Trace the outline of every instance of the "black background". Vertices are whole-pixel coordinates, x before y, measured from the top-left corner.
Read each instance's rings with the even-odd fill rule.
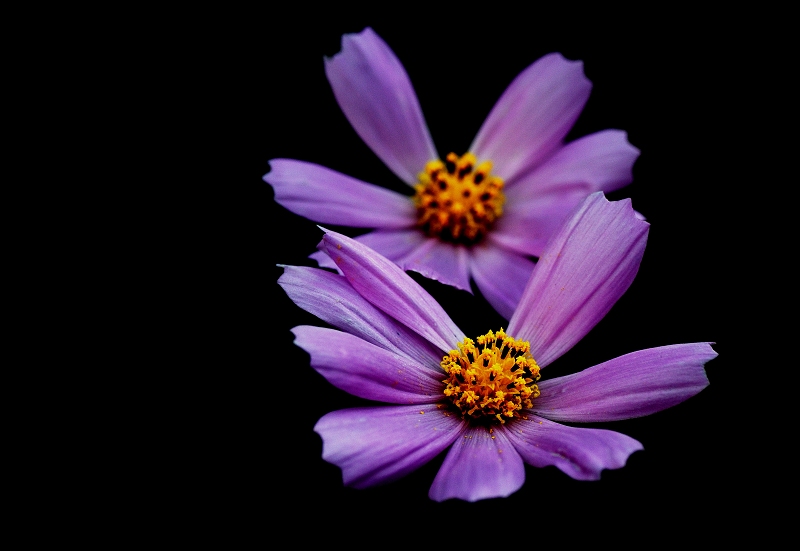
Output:
[[[730,291],[740,263],[731,244],[742,231],[725,199],[742,163],[728,146],[735,140],[731,88],[747,59],[748,35],[728,32],[715,16],[695,13],[584,12],[510,8],[500,5],[467,14],[464,9],[392,8],[392,14],[293,7],[269,16],[227,13],[223,19],[196,31],[182,49],[187,57],[202,50],[196,92],[204,98],[189,129],[211,130],[208,158],[220,172],[205,173],[202,159],[191,170],[210,184],[193,192],[209,200],[198,216],[206,221],[205,284],[192,308],[205,326],[193,344],[198,366],[187,370],[187,405],[177,427],[197,436],[190,459],[173,464],[166,494],[187,498],[235,533],[250,534],[260,526],[307,522],[310,530],[340,530],[352,542],[360,542],[355,525],[380,523],[390,536],[424,527],[448,533],[460,524],[473,530],[520,522],[511,539],[550,527],[602,525],[605,534],[625,533],[635,524],[656,530],[649,541],[687,525],[737,521],[745,483],[741,430],[749,415],[742,405],[747,366],[731,330],[738,323]],[[283,265],[316,265],[307,258],[323,235],[314,222],[292,214],[274,202],[272,188],[261,180],[274,157],[311,161],[398,192],[407,189],[356,135],[337,105],[324,74],[323,58],[339,52],[341,35],[360,31],[370,25],[391,47],[408,71],[439,154],[464,153],[489,111],[511,80],[533,61],[552,51],[582,62],[593,87],[590,98],[567,141],[608,128],[624,129],[641,154],[634,167],[634,183],[608,196],[614,200],[628,198],[651,224],[647,250],[634,284],[610,312],[578,345],[545,370],[545,378],[570,373],[635,350],[677,343],[711,341],[719,356],[705,366],[711,386],[682,404],[646,418],[594,425],[628,434],[645,445],[622,469],[603,472],[600,482],[576,482],[553,467],[538,469],[526,465],[525,486],[508,498],[469,503],[431,501],[426,495],[443,455],[400,481],[364,491],[342,487],[340,469],[321,460],[322,442],[312,427],[324,413],[365,403],[331,386],[309,366],[308,354],[293,345],[292,326],[323,324],[294,305],[276,283]],[[417,277],[469,336],[505,324],[477,297]],[[360,230],[332,227],[351,236]]]

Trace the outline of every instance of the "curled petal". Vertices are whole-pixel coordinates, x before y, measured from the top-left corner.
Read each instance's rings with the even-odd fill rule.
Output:
[[[621,130],[605,130],[578,139],[567,144],[558,150],[540,166],[506,188],[511,198],[512,193],[515,200],[530,198],[535,199],[537,195],[564,187],[569,188],[578,185],[585,185],[590,192],[598,191],[611,192],[628,184],[633,180],[632,167],[641,152],[627,141],[627,133]]]
[[[480,160],[488,159],[493,162],[495,173],[506,180],[507,186],[513,186],[515,179],[533,169],[556,149],[573,125],[588,99],[591,89],[591,82],[583,75],[583,62],[566,60],[561,54],[553,53],[541,58],[524,70],[508,87],[492,110],[479,131],[470,149]]]
[[[442,375],[419,363],[372,344],[352,335],[332,329],[309,326],[299,326],[292,329],[295,336],[295,344],[311,355],[311,366],[335,386],[353,395],[370,400],[401,404],[431,403],[441,398],[443,385],[441,381]]]
[[[536,264],[526,258],[500,247],[487,246],[483,244],[471,248],[471,273],[476,285],[481,293],[497,312],[506,319],[510,319],[518,303],[527,282]]]
[[[327,252],[350,283],[363,297],[380,309],[423,337],[443,351],[449,351],[464,338],[464,334],[453,322],[436,300],[397,265],[366,246],[345,236],[326,229],[323,244]]]
[[[325,71],[337,101],[345,115],[358,134],[380,159],[404,182],[413,185],[428,160],[438,158],[417,98],[405,69],[387,44],[369,27],[360,33],[343,35],[341,52],[325,60]]]
[[[603,469],[615,469],[623,467],[631,454],[644,448],[639,442],[623,434],[608,430],[568,427],[530,414],[527,420],[517,420],[508,426],[509,437],[519,453],[526,462],[536,467],[555,466],[575,480],[598,480]]]
[[[644,251],[650,224],[637,219],[629,200],[610,202],[599,191],[586,198],[572,216],[551,239],[540,257],[507,330],[509,334],[530,342],[532,354],[541,368],[546,366],[567,351],[600,321],[631,284],[638,270]]]
[[[322,166],[305,162],[287,159],[274,159],[270,161],[271,171],[262,178],[274,188],[276,202],[295,213],[318,222],[355,227],[401,228],[411,226],[415,223],[415,212],[411,200],[405,196],[350,177]]]
[[[349,409],[331,412],[320,419],[314,429],[323,439],[322,459],[341,467],[344,485],[363,488],[388,482],[402,477],[425,464],[442,451],[460,436],[465,427],[464,422],[455,416],[446,416],[432,403],[418,406],[402,406]]]
[[[429,498],[438,501],[456,498],[472,502],[484,499],[507,496],[518,490],[525,481],[524,462],[502,430],[491,434],[484,428],[468,429],[463,437],[456,440],[447,455],[429,491]]]
[[[584,370],[575,374],[544,381],[539,384],[541,395],[534,402],[534,412],[550,419],[571,422],[589,422],[612,421],[644,416],[673,406],[697,394],[709,384],[703,365],[718,355],[708,343],[692,343],[660,347],[634,352]]]
[[[278,280],[279,284],[295,304],[333,326],[373,344],[400,355],[410,358],[436,372],[441,373],[439,365],[443,353],[421,337],[393,319],[378,309],[357,293],[344,277],[323,270],[307,267],[284,266],[284,272]]]

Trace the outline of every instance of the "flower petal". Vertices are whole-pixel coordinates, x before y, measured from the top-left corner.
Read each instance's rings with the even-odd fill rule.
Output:
[[[616,469],[624,466],[629,456],[634,452],[643,449],[641,443],[623,434],[608,430],[568,427],[530,414],[527,420],[516,420],[508,426],[509,437],[518,452],[526,462],[536,467],[555,466],[575,480],[599,480],[602,469]]]
[[[323,243],[327,252],[351,284],[364,298],[444,351],[449,351],[464,338],[464,334],[454,323],[434,298],[393,262],[380,255],[368,247],[345,236],[329,230],[324,230]]]
[[[331,258],[330,258],[325,250],[319,250],[309,255],[309,258],[316,261],[321,268],[325,268],[336,269],[341,274],[337,267]]]
[[[418,335],[382,312],[357,293],[344,277],[320,269],[305,267],[284,266],[284,272],[278,280],[279,284],[295,304],[333,326],[382,348],[407,357],[440,374],[439,362],[441,361],[442,352]]]
[[[622,356],[571,375],[544,381],[538,384],[541,394],[534,402],[534,412],[550,419],[571,422],[589,422],[612,421],[644,416],[669,408],[697,394],[709,384],[703,365],[718,355],[708,343],[690,343],[647,349]]]
[[[500,315],[507,319],[511,318],[535,265],[532,261],[517,254],[499,247],[482,244],[472,248],[470,266],[472,276],[478,288],[484,297]]]
[[[355,396],[371,400],[402,404],[432,403],[442,398],[442,375],[419,363],[367,342],[355,336],[337,330],[310,326],[299,326],[292,329],[295,336],[295,344],[311,355],[311,366],[335,386]]]
[[[472,293],[469,282],[469,255],[465,246],[446,243],[434,238],[426,238],[422,245],[415,249],[401,260],[397,262],[403,269],[417,272],[426,277],[457,288]]]
[[[587,184],[576,184],[541,194],[533,199],[527,198],[518,199],[510,192],[508,198],[509,206],[503,216],[499,219],[496,228],[488,235],[491,241],[505,248],[524,255],[541,256],[548,241],[580,203],[591,191]]]
[[[578,139],[565,145],[535,170],[505,188],[508,195],[515,191],[515,199],[533,198],[552,189],[579,184],[587,185],[591,192],[598,191],[611,192],[628,184],[633,180],[632,167],[641,152],[627,141],[627,133],[621,130],[605,130]]]
[[[356,227],[372,227],[399,228],[413,226],[415,222],[415,209],[409,197],[350,177],[322,166],[311,163],[287,159],[274,159],[270,161],[271,171],[262,178],[275,190],[275,201],[294,213],[318,222]]]
[[[472,502],[483,499],[508,496],[519,489],[525,481],[524,462],[502,430],[491,434],[484,428],[468,429],[463,438],[456,440],[446,457],[429,491],[429,498],[438,501],[456,498]]]
[[[506,332],[517,338],[530,341],[533,355],[540,367],[545,367],[568,350],[599,322],[631,284],[638,270],[644,251],[650,224],[637,219],[629,199],[610,203],[599,191],[586,198],[568,221],[558,230],[539,259]]]
[[[397,263],[408,256],[416,249],[424,245],[428,239],[421,231],[415,229],[385,230],[378,230],[356,237],[355,240],[367,246],[393,262]]]
[[[344,484],[352,487],[363,488],[396,480],[427,463],[460,436],[466,424],[456,416],[446,416],[432,404],[416,406],[396,406],[340,410],[324,415],[313,428],[323,439],[322,459],[341,467]]]
[[[405,69],[387,44],[369,27],[358,34],[347,34],[342,37],[342,51],[331,58],[325,58],[325,71],[337,101],[345,115],[358,134],[380,159],[404,182],[413,185],[427,161],[438,158],[417,98]]]
[[[364,244],[397,264],[403,269],[415,271],[430,279],[436,280],[472,293],[469,283],[469,262],[468,253],[465,247],[442,242],[437,239],[428,237],[415,228],[410,230],[393,230],[372,232],[355,238],[359,242]]]
[[[516,77],[503,94],[483,124],[470,148],[479,160],[492,160],[494,168],[493,172],[506,180],[506,185],[513,186],[514,179],[534,168],[559,146],[579,115],[589,97],[592,83],[583,75],[583,64],[579,61],[568,61],[560,53],[553,53],[540,58]]]

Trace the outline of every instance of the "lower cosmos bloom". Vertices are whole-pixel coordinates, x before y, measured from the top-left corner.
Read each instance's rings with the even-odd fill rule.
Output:
[[[650,225],[637,218],[628,201],[608,202],[601,192],[588,196],[546,247],[505,330],[492,330],[471,340],[456,326],[438,303],[398,266],[357,241],[327,230],[321,245],[341,274],[315,268],[286,266],[279,283],[295,303],[340,330],[302,325],[294,328],[295,343],[310,354],[311,366],[337,387],[362,398],[392,404],[335,411],[324,415],[314,427],[323,439],[323,458],[341,468],[345,485],[362,488],[397,480],[449,448],[428,495],[436,501],[457,498],[470,501],[506,496],[521,488],[525,478],[524,461],[538,468],[553,465],[577,480],[597,480],[602,470],[623,467],[631,453],[643,448],[638,441],[614,431],[566,426],[558,422],[603,422],[643,416],[671,407],[700,392],[708,383],[703,364],[717,356],[709,343],[676,344],[631,353],[567,376],[542,381],[540,372],[582,338],[627,290],[639,268]]]
[[[389,46],[369,28],[359,34],[343,36],[341,52],[326,61],[325,71],[341,109],[361,138],[401,180],[413,188],[413,197],[390,191],[315,164],[288,159],[273,159],[264,180],[274,187],[276,201],[291,211],[320,223],[376,229],[356,238],[402,267],[470,292],[470,279],[498,312],[509,320],[533,268],[531,257],[538,257],[555,229],[583,198],[596,191],[611,192],[632,182],[632,166],[640,151],[629,143],[623,130],[604,130],[566,144],[562,143],[588,99],[592,83],[584,76],[581,62],[567,60],[558,53],[548,54],[528,67],[510,84],[484,122],[467,153],[438,156],[409,77]],[[325,267],[334,267],[323,252],[311,255]]]

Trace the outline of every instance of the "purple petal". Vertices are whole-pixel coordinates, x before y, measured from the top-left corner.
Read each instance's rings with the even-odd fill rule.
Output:
[[[484,297],[500,315],[507,319],[511,318],[535,265],[532,261],[515,253],[507,251],[500,247],[483,244],[471,248],[471,273],[476,285]]]
[[[428,278],[471,292],[469,284],[469,264],[468,253],[465,247],[452,245],[426,236],[416,228],[409,230],[393,230],[373,232],[354,238],[359,242],[364,244],[397,264],[403,269],[415,271]]]
[[[397,262],[403,269],[417,272],[426,277],[457,288],[472,293],[469,283],[469,255],[467,250],[464,246],[445,243],[434,238],[427,238],[422,244],[401,260]]]
[[[697,394],[709,384],[703,365],[718,355],[708,343],[693,343],[660,347],[635,352],[600,364],[575,374],[544,381],[538,384],[541,394],[534,402],[534,411],[538,414],[553,420],[573,422],[589,422],[612,421],[644,416],[669,408]]]
[[[468,267],[465,253],[459,256],[452,246],[453,251],[441,251],[445,256],[446,262],[441,257],[437,260],[430,258],[439,241],[428,237],[416,229],[399,230],[378,230],[355,237],[355,240],[367,246],[405,269],[417,271],[429,278],[438,280],[460,288],[464,285],[468,285]],[[321,267],[338,269],[335,264],[325,252],[319,251],[309,256],[318,261]],[[443,264],[442,269],[437,271],[435,267],[439,264]],[[445,248],[447,244],[441,243]]]
[[[637,441],[623,434],[608,430],[567,427],[530,414],[528,420],[517,420],[507,426],[510,439],[518,452],[526,462],[536,467],[555,466],[575,480],[598,480],[603,469],[616,469],[624,466],[629,456],[644,447]]]
[[[336,265],[333,261],[327,254],[324,250],[319,250],[309,255],[309,258],[316,261],[321,268],[327,268],[336,269],[341,274]]]
[[[397,263],[409,255],[416,249],[420,247],[429,239],[423,233],[416,229],[407,229],[403,230],[381,230],[375,231],[356,237],[355,240],[367,246],[393,262]]]
[[[271,171],[262,178],[273,187],[275,192],[275,201],[294,213],[318,222],[356,227],[402,228],[415,225],[415,208],[409,197],[369,184],[316,164],[287,159],[274,159],[270,161]]]
[[[583,75],[583,62],[566,60],[561,54],[553,53],[540,58],[516,77],[503,94],[483,124],[470,149],[479,160],[490,159],[493,163],[493,172],[504,179],[509,186],[513,186],[514,179],[532,169],[558,148],[582,110],[590,94],[591,82]]]
[[[405,69],[386,43],[369,27],[358,34],[343,35],[341,52],[325,60],[325,71],[337,101],[345,115],[358,134],[380,159],[404,182],[413,185],[427,162],[438,157],[422,114],[418,100]]]
[[[572,217],[558,230],[539,259],[507,330],[510,335],[530,342],[532,354],[541,368],[545,367],[568,350],[599,322],[632,283],[644,252],[649,225],[636,217],[629,199],[610,203],[599,191],[585,199]]]
[[[366,246],[345,236],[326,229],[323,242],[328,254],[334,261],[353,287],[365,298],[380,309],[443,350],[448,351],[456,347],[456,343],[463,340],[464,334],[454,323],[433,297],[429,294],[397,265]]]
[[[429,493],[431,499],[438,501],[456,498],[472,502],[483,499],[508,496],[519,489],[525,481],[524,462],[502,430],[491,434],[484,428],[468,429],[464,436],[455,441],[435,478]]]
[[[466,425],[456,416],[447,416],[433,404],[417,406],[396,406],[350,409],[331,412],[320,419],[314,429],[323,439],[322,459],[341,467],[344,485],[363,488],[392,481],[402,477],[425,464],[442,451],[461,435]]]
[[[307,267],[284,266],[284,272],[278,280],[279,284],[295,304],[326,322],[363,340],[414,360],[441,375],[439,364],[443,353],[421,337],[379,310],[356,292],[344,277],[323,270]]]
[[[580,203],[591,191],[586,184],[578,184],[541,194],[534,199],[518,199],[510,192],[508,198],[509,205],[495,228],[488,236],[491,241],[505,248],[523,255],[541,256],[548,241]]]
[[[641,151],[628,142],[626,132],[619,130],[606,130],[583,137],[563,146],[535,170],[514,182],[512,186],[506,186],[507,193],[514,192],[517,199],[534,198],[540,194],[566,186],[585,185],[591,192],[598,191],[610,192],[629,184],[633,179],[632,168]]]
[[[295,344],[311,355],[311,366],[335,386],[355,396],[371,400],[401,404],[432,403],[442,398],[444,372],[436,373],[431,368],[372,344],[357,337],[337,330],[310,326],[299,326],[292,329],[295,336]]]

